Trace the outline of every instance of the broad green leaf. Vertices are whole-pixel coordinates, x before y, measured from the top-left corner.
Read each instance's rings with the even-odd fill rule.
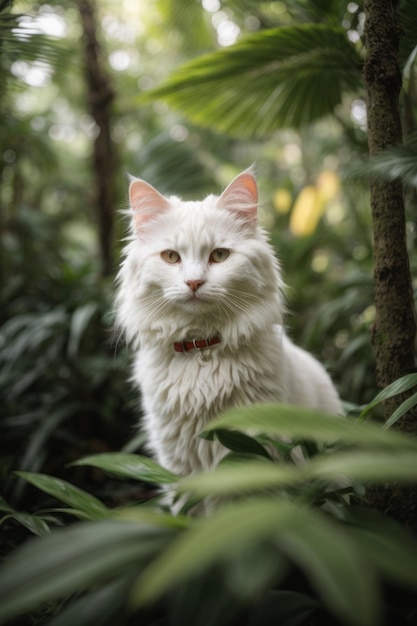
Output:
[[[341,528],[333,525],[323,516],[319,517],[315,511],[309,510],[307,515],[299,516],[293,521],[293,525],[276,539],[281,549],[298,564],[320,596],[324,604],[337,615],[354,626],[379,625],[380,600],[375,579],[375,573],[368,562],[364,559],[360,550],[348,533],[343,533]]]
[[[408,398],[399,406],[385,423],[383,427],[388,428],[394,424],[409,411],[417,404],[417,393],[415,393]]]
[[[179,477],[175,474],[164,468],[150,458],[134,454],[124,453],[103,453],[86,457],[76,461],[71,465],[87,465],[102,469],[107,472],[128,478],[144,481],[157,484],[168,484],[177,482]]]
[[[395,481],[403,483],[417,483],[417,451],[402,451],[400,455],[397,451],[385,450],[373,450],[369,451],[355,450],[347,452],[337,452],[316,457],[299,466],[269,463],[254,459],[238,462],[221,464],[212,471],[194,475],[184,479],[176,486],[179,492],[192,493],[199,496],[237,494],[289,486],[313,479],[331,483],[346,479],[357,482],[368,483],[385,483]]]
[[[216,435],[221,444],[233,452],[242,453],[253,454],[264,457],[271,460],[271,457],[265,448],[255,439],[245,434],[238,431],[222,430],[216,430]]]
[[[169,529],[180,530],[188,527],[192,521],[190,517],[179,515],[174,515],[149,508],[147,505],[140,505],[138,506],[132,506],[116,510],[114,518],[130,521],[135,521],[139,523],[145,523],[150,525],[154,524],[161,527],[165,527]]]
[[[211,518],[198,520],[187,532],[180,535],[142,574],[135,585],[132,595],[132,605],[136,606],[153,601],[177,583],[197,575],[217,562],[231,559],[250,543],[273,541],[302,569],[327,606],[340,617],[354,626],[369,626],[376,623],[377,609],[377,598],[373,575],[368,569],[355,545],[341,529],[336,527],[319,513],[287,501],[273,501],[269,498],[237,503],[218,510]]]
[[[116,520],[102,520],[93,522],[81,522],[28,542],[16,550],[0,569],[0,622],[40,606],[43,602],[50,601],[81,590],[88,586],[119,575],[127,575],[132,569],[137,570],[152,556],[166,546],[173,536],[173,530],[162,525]]]
[[[417,484],[417,451],[404,450],[399,453],[393,450],[374,450],[368,451],[356,450],[351,452],[340,452],[314,458],[305,468],[305,473],[312,478],[316,478],[331,481],[344,478],[365,483],[385,483],[394,481]]]
[[[210,495],[221,495],[243,493],[289,485],[302,481],[307,477],[307,472],[302,468],[292,465],[282,465],[253,460],[248,460],[241,462],[222,464],[212,471],[187,477],[180,482],[177,488],[179,492],[194,493],[199,496]]]
[[[299,127],[331,113],[342,100],[344,93],[361,88],[360,68],[361,58],[353,44],[348,40],[345,29],[327,24],[316,24],[293,25],[261,31],[241,39],[234,45],[200,57],[187,63],[174,72],[164,84],[142,95],[141,99],[161,98],[199,124],[211,127],[230,134],[245,137],[256,135],[264,136],[279,128],[291,126]]]
[[[18,471],[16,474],[34,486],[77,510],[81,510],[90,519],[98,519],[109,516],[111,512],[102,502],[93,496],[64,480],[42,474]]]
[[[271,435],[314,440],[320,442],[331,443],[340,442],[348,444],[353,444],[363,447],[384,447],[398,450],[417,449],[417,441],[413,438],[391,430],[385,430],[377,425],[370,423],[364,423],[341,417],[333,416],[316,410],[280,404],[267,404],[263,405],[255,405],[227,411],[207,425],[203,434],[210,438],[214,430],[228,428],[232,429],[265,432]]]
[[[364,418],[369,411],[377,405],[386,400],[406,391],[407,391],[417,385],[417,373],[411,373],[413,374],[408,374],[398,379],[386,387],[380,392],[375,397],[368,405],[366,405],[359,416],[359,419]]]

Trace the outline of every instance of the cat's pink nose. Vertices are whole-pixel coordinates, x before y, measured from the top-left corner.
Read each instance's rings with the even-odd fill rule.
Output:
[[[203,280],[187,280],[186,283],[193,292],[195,292],[206,282]]]

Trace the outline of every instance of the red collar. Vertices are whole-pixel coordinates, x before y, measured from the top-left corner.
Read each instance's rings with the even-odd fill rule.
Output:
[[[199,350],[203,350],[221,342],[221,338],[217,336],[210,339],[195,339],[191,341],[186,341],[186,340],[179,342],[174,342],[174,350],[177,352],[187,352],[195,349]]]

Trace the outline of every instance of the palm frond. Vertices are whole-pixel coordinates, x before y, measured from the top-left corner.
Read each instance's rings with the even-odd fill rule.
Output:
[[[412,133],[403,144],[392,147],[371,159],[368,163],[363,163],[351,168],[351,176],[359,178],[365,176],[371,176],[380,181],[391,181],[397,179],[401,179],[403,183],[411,187],[417,187],[417,133]]]
[[[360,68],[361,60],[359,53],[347,38],[344,29],[320,24],[304,24],[266,30],[244,38],[234,45],[203,56],[186,64],[177,70],[165,83],[141,96],[147,100],[158,98],[166,100],[172,107],[180,110],[197,124],[210,127],[239,137],[264,136],[278,128],[289,127],[299,127],[331,113],[340,102],[346,89],[353,91],[361,86]]]
[[[346,12],[349,0],[296,0],[295,2],[287,3],[289,12],[295,20],[309,21],[318,23],[323,22],[338,24],[340,24]]]
[[[2,67],[8,71],[13,62],[18,60],[31,62],[36,61],[49,64],[56,68],[64,68],[68,61],[67,48],[64,42],[60,39],[43,34],[37,31],[36,27],[30,24],[27,16],[20,14],[14,14],[4,11],[0,13],[0,31],[1,55]]]
[[[156,135],[150,139],[137,156],[135,160],[135,171],[131,173],[140,177],[150,182],[163,193],[176,193],[184,197],[192,197],[196,194],[208,193],[213,189],[214,180],[200,155],[185,141],[176,141],[170,138],[166,133]]]
[[[198,0],[158,0],[158,5],[164,17],[164,28],[172,29],[181,34],[183,38],[183,45],[185,51],[195,52],[197,50],[201,51],[209,49],[213,46],[214,30],[211,26],[206,14]]]

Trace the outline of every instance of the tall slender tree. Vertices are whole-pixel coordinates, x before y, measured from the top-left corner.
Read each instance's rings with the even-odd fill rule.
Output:
[[[87,86],[87,94],[90,113],[97,127],[97,133],[93,147],[93,170],[95,181],[95,196],[94,201],[98,225],[101,271],[104,276],[111,274],[113,267],[113,260],[112,256],[114,219],[115,209],[114,205],[115,187],[116,159],[115,147],[111,137],[111,112],[115,95],[104,66],[101,48],[96,31],[96,24],[93,0],[76,0],[81,20],[85,50],[85,67]]]
[[[414,342],[416,329],[410,270],[405,237],[405,217],[402,185],[400,180],[384,182],[371,180],[371,206],[373,222],[374,276],[375,288],[376,318],[372,331],[372,341],[376,356],[379,386],[384,387],[403,374],[414,368]],[[365,5],[366,18],[365,31],[367,51],[364,68],[364,75],[367,97],[369,154],[374,157],[389,146],[403,142],[399,102],[401,83],[401,73],[398,62],[398,53],[400,30],[396,13],[398,2],[390,0],[366,0]],[[417,424],[410,414],[403,421],[402,429],[417,432]],[[388,416],[399,401],[394,399],[385,405]]]
[[[376,318],[371,333],[371,339],[376,358],[378,385],[383,388],[415,367],[415,340],[416,328],[410,269],[406,245],[405,215],[402,184],[400,180],[384,181],[373,179],[370,186],[373,229],[374,270]],[[402,131],[399,102],[402,79],[398,61],[400,30],[397,13],[399,2],[395,0],[365,0],[364,6],[366,18],[365,26],[366,56],[364,66],[364,76],[367,98],[369,156],[377,155],[389,146],[402,142]],[[369,491],[369,497],[373,504],[386,511],[392,511],[411,526],[417,528],[417,492],[398,490],[391,486],[387,488]],[[415,411],[409,411],[397,424],[398,429],[417,435],[417,419]],[[405,397],[400,395],[386,402],[385,414],[388,418]]]

